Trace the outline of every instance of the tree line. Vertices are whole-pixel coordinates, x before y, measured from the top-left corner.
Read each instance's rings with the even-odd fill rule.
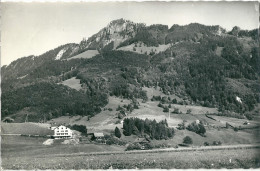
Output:
[[[123,124],[123,134],[126,136],[134,135],[143,136],[147,135],[152,139],[160,140],[163,139],[168,139],[173,137],[174,135],[174,129],[169,127],[166,119],[159,122],[158,122],[155,120],[151,120],[147,119],[143,120],[138,118],[125,118]]]

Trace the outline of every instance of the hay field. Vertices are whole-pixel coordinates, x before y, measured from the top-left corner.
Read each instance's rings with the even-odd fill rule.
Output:
[[[162,45],[157,46],[159,47],[152,46],[148,46],[141,42],[138,42],[136,47],[135,48],[135,44],[133,44],[126,46],[118,48],[118,50],[129,51],[135,52],[141,54],[145,54],[145,53],[149,55],[152,51],[156,54],[160,52],[164,51],[170,47],[170,44]]]
[[[205,117],[205,113],[209,112],[213,112],[217,109],[213,108],[208,108],[199,106],[183,105],[174,104],[170,105],[173,107],[169,108],[169,112],[163,112],[163,108],[158,107],[159,102],[155,101],[149,101],[145,103],[140,103],[139,109],[136,109],[129,115],[126,117],[137,117],[141,119],[146,119],[146,118],[158,121],[162,120],[167,119],[169,126],[174,127],[178,126],[179,123],[182,123],[183,120],[187,120],[188,122],[192,122],[199,118],[201,119],[203,118],[208,119]],[[174,108],[178,108],[184,114],[173,114],[170,112],[174,112]],[[189,108],[190,110],[191,108],[192,114],[186,114],[186,113]],[[202,116],[196,116],[198,115],[204,115]]]
[[[2,123],[1,121],[1,134],[16,134],[33,135],[53,135],[53,130],[52,132],[49,128],[50,126],[49,124],[33,123],[29,122],[25,123]]]
[[[88,50],[84,52],[72,57],[67,59],[67,60],[76,59],[81,59],[79,58],[87,59],[91,58],[99,54],[97,50]]]
[[[259,121],[255,120],[255,121],[253,120],[249,121],[246,119],[240,119],[228,117],[222,116],[211,115],[211,117],[215,119],[219,122],[223,124],[227,124],[225,123],[227,122],[234,127],[239,127],[240,125],[243,129],[243,127],[249,127],[247,128],[259,126]],[[247,125],[242,125],[246,122],[248,122],[251,124]]]
[[[73,77],[67,80],[63,81],[60,83],[58,84],[62,84],[71,88],[74,89],[78,90],[78,91],[82,89],[80,82],[80,79],[76,79],[76,77]]]
[[[2,158],[8,159],[9,158],[15,158],[22,157],[34,159],[32,158],[37,157],[42,157],[50,155],[62,154],[79,153],[86,152],[84,153],[97,152],[121,151],[125,150],[123,146],[108,145],[84,144],[78,144],[74,145],[64,144],[61,143],[65,140],[54,140],[54,144],[52,145],[47,146],[43,144],[47,139],[48,138],[34,137],[12,136],[1,136],[2,140],[1,145],[1,154]]]

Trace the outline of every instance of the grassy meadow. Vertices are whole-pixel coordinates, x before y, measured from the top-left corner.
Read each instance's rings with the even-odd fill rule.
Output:
[[[83,152],[84,153],[96,152],[115,151],[122,151],[125,149],[121,146],[107,145],[85,144],[79,144],[73,145],[61,144],[62,140],[55,140],[55,142],[57,142],[50,146],[46,146],[42,144],[47,138],[38,137],[34,137],[12,136],[2,136],[1,149],[2,154],[2,158],[8,159],[9,158],[26,157],[30,158],[42,156],[46,156],[56,154],[62,154],[79,153]]]
[[[179,169],[186,169],[191,168],[195,169],[202,168],[249,168],[260,168],[260,160],[258,151],[255,149],[237,149],[235,150],[215,150],[203,151],[181,152],[168,152],[156,153],[156,156],[154,153],[122,154],[101,155],[75,156],[66,157],[66,156],[57,157],[53,156],[48,157],[43,155],[40,157],[31,157],[26,156],[13,158],[14,157],[7,158],[3,157],[2,167],[5,169],[107,169],[111,168],[116,169],[148,169],[152,168],[163,169],[170,169],[174,168]]]

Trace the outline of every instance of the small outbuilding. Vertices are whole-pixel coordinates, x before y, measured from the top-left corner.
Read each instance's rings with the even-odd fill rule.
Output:
[[[102,133],[93,133],[93,135],[92,139],[97,140],[103,140],[104,138],[104,134]]]
[[[137,138],[134,142],[134,143],[138,143],[142,145],[149,143],[150,143],[150,140],[146,138]]]

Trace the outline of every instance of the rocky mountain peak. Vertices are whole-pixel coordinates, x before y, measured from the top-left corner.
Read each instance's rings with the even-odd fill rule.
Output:
[[[104,47],[110,43],[112,42],[114,43],[113,48],[115,48],[122,42],[126,40],[135,36],[139,27],[145,27],[145,24],[135,23],[131,21],[127,20],[121,18],[121,19],[114,20],[109,23],[106,27],[102,29],[96,34],[91,37],[87,40],[87,48],[92,49],[96,49],[100,47]]]

